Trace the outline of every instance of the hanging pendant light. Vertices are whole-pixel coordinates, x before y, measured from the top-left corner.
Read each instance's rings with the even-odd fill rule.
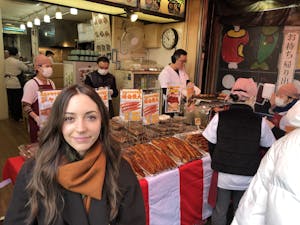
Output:
[[[27,25],[28,28],[32,28],[33,26],[33,25],[32,21],[28,21],[26,25]]]
[[[59,8],[58,6],[56,10],[55,17],[57,19],[62,19],[62,13]]]
[[[46,8],[46,12],[44,16],[44,22],[46,23],[50,23],[50,17],[47,11],[47,10]]]
[[[24,23],[21,23],[20,26],[21,31],[22,30],[26,30],[26,27]]]
[[[78,12],[77,8],[70,8],[70,14],[75,15],[79,14],[78,13]]]
[[[34,25],[39,26],[40,26],[40,22],[41,23],[39,18],[37,16],[34,20]]]

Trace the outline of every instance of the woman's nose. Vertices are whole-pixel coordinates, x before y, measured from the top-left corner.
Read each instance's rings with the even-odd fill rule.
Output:
[[[76,124],[76,131],[79,132],[84,132],[86,129],[86,125],[84,120],[83,119],[79,119]]]

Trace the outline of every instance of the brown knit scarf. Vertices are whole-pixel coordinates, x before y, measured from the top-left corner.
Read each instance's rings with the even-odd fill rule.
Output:
[[[59,183],[66,189],[73,192],[79,193],[83,195],[83,200],[86,211],[88,212],[90,207],[91,202],[91,198],[101,200],[102,196],[102,192],[105,174],[106,163],[106,159],[105,155],[102,151],[102,144],[96,144],[92,149],[88,151],[82,160],[62,165],[59,167],[57,177]]]

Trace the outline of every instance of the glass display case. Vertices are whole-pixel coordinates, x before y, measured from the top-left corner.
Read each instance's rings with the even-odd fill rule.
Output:
[[[158,76],[160,72],[161,71],[143,71],[121,70],[116,70],[114,73],[116,79],[116,83],[118,90],[125,89],[143,89],[143,92],[148,94],[151,93],[160,92],[160,85],[158,80]],[[115,112],[115,115],[119,115],[119,101],[120,103],[119,96],[117,98],[113,99],[114,108]]]

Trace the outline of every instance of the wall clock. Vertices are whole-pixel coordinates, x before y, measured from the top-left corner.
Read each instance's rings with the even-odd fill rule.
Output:
[[[177,45],[178,41],[178,32],[173,28],[169,28],[165,30],[162,34],[162,46],[167,49],[172,49]]]

